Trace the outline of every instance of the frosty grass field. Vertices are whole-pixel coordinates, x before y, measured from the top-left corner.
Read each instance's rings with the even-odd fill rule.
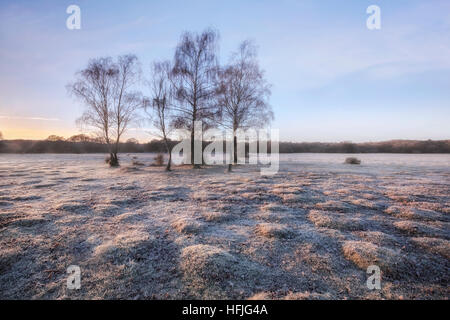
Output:
[[[150,166],[154,155],[135,155],[145,166],[131,166],[131,155],[121,155],[121,167],[113,170],[104,164],[104,155],[0,155],[0,298],[5,299],[184,299],[188,298],[263,299],[405,299],[450,298],[450,155],[411,155],[377,154],[353,155],[362,160],[361,166],[344,164],[346,154],[285,154],[280,156],[280,172],[272,177],[261,176],[259,168],[249,165],[237,166],[231,174],[222,166],[193,170],[188,166],[174,167],[174,172],[166,173],[163,167]],[[381,290],[368,290],[366,268],[372,264],[378,265],[382,270]],[[66,284],[68,265],[78,265],[81,269],[81,290],[68,290]]]

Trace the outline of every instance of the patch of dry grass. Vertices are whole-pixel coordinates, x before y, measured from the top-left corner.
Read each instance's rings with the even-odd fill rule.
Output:
[[[228,221],[232,219],[233,217],[231,214],[227,213],[212,211],[209,211],[202,213],[203,218],[208,222],[216,222],[218,223]]]
[[[272,293],[268,292],[261,292],[257,293],[248,298],[247,300],[273,300],[274,298]]]
[[[352,206],[347,203],[340,201],[332,200],[328,200],[328,201],[317,203],[316,206],[318,208],[324,210],[336,211],[341,212],[346,212],[352,209]]]
[[[285,296],[284,299],[287,300],[328,300],[332,299],[332,297],[330,293],[323,293],[325,294],[315,293],[306,291],[304,292],[298,292],[294,293],[292,292]]]
[[[297,194],[290,193],[286,194],[280,195],[284,203],[298,203],[305,202],[306,200],[306,196]]]
[[[184,248],[181,253],[180,260],[180,268],[183,272],[186,284],[194,293],[201,293],[203,297],[212,298],[224,298],[228,296],[229,292],[252,283],[260,276],[260,270],[256,264],[243,258],[239,258],[225,250],[211,245],[198,244]]]
[[[285,212],[291,210],[289,207],[282,205],[281,205],[274,203],[270,203],[262,206],[261,209],[268,212],[275,212],[273,213]]]
[[[391,206],[384,210],[384,212],[393,216],[401,218],[418,220],[427,221],[433,221],[438,220],[445,219],[445,216],[435,211],[426,209],[420,209],[411,207],[401,206]]]
[[[308,218],[315,226],[320,227],[349,231],[364,230],[366,229],[366,225],[362,219],[354,218],[349,218],[343,215],[334,212],[328,211],[315,210],[311,210],[308,215]]]
[[[196,234],[200,232],[203,228],[205,226],[201,223],[192,218],[186,218],[182,217],[175,220],[171,224],[174,229],[180,233],[192,234]]]
[[[450,241],[444,239],[434,238],[420,237],[416,237],[418,238],[413,238],[411,239],[414,243],[430,252],[435,254],[439,254],[446,258],[450,260]]]
[[[293,237],[293,232],[287,227],[283,225],[275,223],[260,223],[262,224],[258,224],[255,228],[255,233],[261,236],[267,237],[268,238],[272,238],[283,239]]]
[[[420,235],[425,236],[434,237],[442,235],[442,231],[438,229],[427,225],[423,223],[407,220],[400,220],[402,221],[397,221],[393,223],[394,226],[402,232],[409,235]]]
[[[390,274],[397,273],[404,263],[404,257],[398,252],[385,247],[381,247],[369,242],[363,241],[345,241],[342,247],[344,257],[355,264],[361,269],[366,270],[369,265],[376,265],[380,267],[381,271]]]
[[[353,233],[354,234],[362,239],[362,240],[373,243],[380,246],[398,246],[400,242],[397,238],[393,236],[383,232],[377,231],[358,231]]]

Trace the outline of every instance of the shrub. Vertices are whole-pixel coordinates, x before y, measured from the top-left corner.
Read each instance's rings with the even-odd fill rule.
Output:
[[[157,166],[162,166],[164,163],[164,155],[162,154],[158,154],[154,159],[154,164]]]
[[[345,163],[348,164],[360,164],[361,162],[362,161],[354,157],[349,157],[345,159]]]

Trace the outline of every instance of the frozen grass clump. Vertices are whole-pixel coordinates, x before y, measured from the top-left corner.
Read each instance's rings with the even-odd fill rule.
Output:
[[[283,184],[279,185],[274,185],[270,192],[277,195],[292,194],[300,193],[304,191],[302,189],[300,186],[286,185]]]
[[[445,215],[432,210],[425,209],[421,209],[409,207],[395,205],[391,206],[384,210],[384,212],[393,216],[397,217],[410,219],[427,221],[444,220],[446,219]]]
[[[336,229],[344,231],[350,231],[365,230],[367,227],[362,219],[354,218],[348,218],[341,214],[329,211],[311,210],[308,215],[308,219],[317,227]]]
[[[385,206],[381,203],[374,201],[373,201],[366,199],[353,199],[349,201],[351,204],[357,206],[361,208],[376,210],[381,210],[385,208]]]
[[[328,200],[328,201],[317,203],[316,206],[317,207],[320,209],[324,210],[328,210],[342,212],[350,211],[352,208],[352,206],[347,203],[340,201],[332,200]]]
[[[383,232],[377,231],[358,231],[353,233],[360,238],[365,241],[371,242],[377,245],[384,246],[395,246],[399,245],[399,243],[398,239],[393,236],[390,235]]]
[[[289,238],[293,237],[294,233],[290,229],[283,225],[275,223],[260,223],[262,224],[258,224],[255,228],[255,233],[261,236],[263,236],[269,238],[273,238],[282,239]]]
[[[227,213],[218,212],[212,211],[207,211],[209,212],[202,213],[203,218],[208,222],[222,222],[229,221],[231,218],[232,220],[232,215]]]
[[[358,164],[358,166],[361,162],[361,160],[360,160],[355,157],[349,157],[345,159],[345,163],[348,164]]]
[[[198,244],[184,248],[181,253],[180,262],[180,269],[182,270],[186,284],[191,290],[197,294],[201,292],[201,297],[206,298],[226,298],[230,296],[232,291],[236,290],[243,291],[248,286],[253,287],[254,284],[258,282],[261,277],[261,271],[258,265],[241,257],[239,258],[225,250],[211,245]]]
[[[300,203],[305,201],[305,196],[297,194],[290,193],[288,194],[283,194],[281,197],[283,201],[283,202],[288,203]]]
[[[381,271],[389,274],[393,274],[399,272],[401,267],[404,265],[404,259],[402,255],[396,251],[385,247],[381,247],[369,242],[361,241],[345,241],[342,247],[344,256],[347,260],[351,261],[361,269],[366,270],[368,266],[373,265],[380,267]]]
[[[438,229],[427,225],[423,223],[412,221],[407,220],[403,220],[401,221],[397,221],[393,223],[396,228],[405,233],[409,235],[414,235],[427,236],[434,237],[442,235],[442,231]]]
[[[280,222],[292,219],[294,218],[293,209],[283,205],[279,205],[275,203],[272,203],[261,206],[262,211],[255,214],[254,217],[258,219],[258,220],[262,220],[272,222]],[[296,210],[299,211],[299,209]]]
[[[264,205],[260,208],[263,210],[269,212],[277,213],[281,212],[285,212],[291,210],[289,207],[282,205],[281,205],[274,203],[270,203],[265,205]]]
[[[112,239],[105,241],[96,247],[94,249],[94,253],[93,258],[100,263],[111,263],[122,264],[137,259],[141,259],[148,254],[149,250],[154,246],[154,239],[146,232],[138,230],[131,230],[119,234]]]
[[[246,299],[249,300],[273,300],[274,298],[272,293],[268,292],[259,292],[255,294],[248,298]]]
[[[138,158],[133,157],[132,161],[131,162],[133,166],[145,166],[145,164],[137,159]]]
[[[298,292],[294,293],[292,292],[285,296],[284,299],[287,300],[328,300],[332,299],[332,296],[328,293],[323,293],[325,294],[311,292],[305,291],[307,292]]]
[[[180,233],[193,234],[198,234],[204,228],[203,224],[191,218],[186,218],[182,217],[184,218],[179,218],[172,222],[172,224],[171,224],[174,229]]]
[[[446,259],[450,260],[450,241],[444,239],[434,238],[420,237],[416,237],[418,238],[412,238],[411,240],[417,245],[430,252],[434,254],[439,254],[446,258]]]

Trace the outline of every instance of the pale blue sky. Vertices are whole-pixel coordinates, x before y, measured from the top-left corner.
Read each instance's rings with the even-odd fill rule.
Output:
[[[101,0],[9,1],[1,0],[0,5],[0,129],[6,138],[43,138],[52,133],[67,136],[79,132],[74,122],[84,108],[67,95],[65,85],[72,80],[75,72],[85,66],[89,58],[136,52],[147,72],[151,60],[171,58],[182,30],[199,31],[210,26],[220,31],[220,56],[223,63],[242,40],[251,39],[258,43],[260,60],[268,79],[273,84],[271,101],[276,119],[271,127],[280,129],[281,140],[302,141],[375,141],[393,139],[450,139],[450,1],[380,0],[272,1],[229,0],[179,1],[123,1]],[[369,31],[366,27],[366,8],[373,3],[381,7],[382,30]],[[82,30],[69,31],[66,27],[66,9],[72,3],[81,7]],[[144,141],[148,139],[145,133],[132,130],[129,135]]]

